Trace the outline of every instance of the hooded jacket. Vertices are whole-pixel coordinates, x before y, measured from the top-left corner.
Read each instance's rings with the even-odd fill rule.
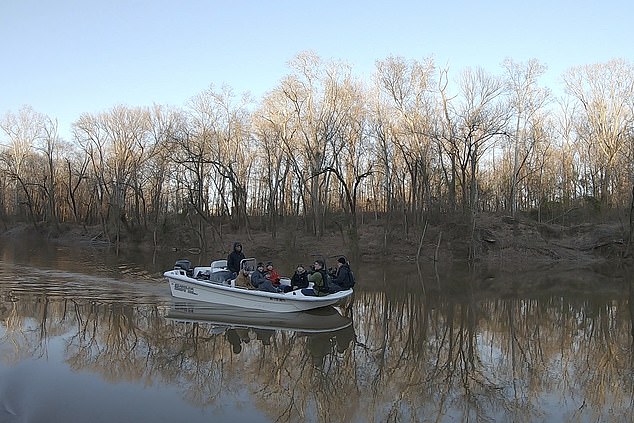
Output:
[[[332,283],[337,285],[343,289],[349,289],[353,287],[354,283],[351,273],[351,269],[347,263],[341,265],[338,269],[335,277],[332,278]]]
[[[227,262],[227,267],[231,272],[238,273],[240,269],[241,260],[245,259],[245,256],[241,249],[239,252],[237,249],[238,246],[242,247],[242,244],[239,242],[235,242],[233,246],[233,251],[228,255]]]

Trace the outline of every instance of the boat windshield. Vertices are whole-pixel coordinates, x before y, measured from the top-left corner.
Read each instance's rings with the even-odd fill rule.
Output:
[[[240,268],[249,272],[253,272],[256,268],[256,259],[254,258],[246,258],[241,261]]]

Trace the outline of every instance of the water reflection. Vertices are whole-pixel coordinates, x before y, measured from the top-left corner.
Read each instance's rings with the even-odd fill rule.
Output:
[[[37,421],[37,410],[53,390],[64,399],[81,394],[81,386],[90,385],[92,395],[84,401],[47,405],[68,421],[90,421],[103,402],[111,407],[109,421],[211,421],[389,421],[633,421],[634,389],[631,284],[624,285],[620,295],[562,295],[482,297],[474,287],[472,279],[454,283],[452,296],[439,288],[444,281],[433,280],[434,289],[424,289],[415,275],[397,282],[410,288],[406,291],[384,280],[389,289],[371,289],[361,284],[350,307],[284,315],[231,310],[209,305],[173,302],[164,281],[77,273],[71,269],[29,268],[16,277],[23,265],[0,264],[0,421]],[[49,387],[38,395],[25,364],[49,370],[39,372],[36,385]],[[59,373],[66,368],[83,383],[57,383],[72,377]],[[110,392],[113,385],[133,401],[122,401]]]
[[[256,329],[279,330],[293,330],[312,333],[333,331],[351,326],[352,322],[350,318],[342,316],[337,309],[330,307],[303,312],[289,313],[277,313],[258,310],[241,309],[227,306],[207,304],[199,302],[189,302],[177,301],[171,305],[166,315],[167,319],[183,322],[198,323],[207,323],[219,328],[251,327]]]

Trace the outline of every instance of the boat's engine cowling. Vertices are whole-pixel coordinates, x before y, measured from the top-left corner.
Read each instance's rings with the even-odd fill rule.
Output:
[[[181,259],[177,260],[174,266],[174,269],[178,269],[186,271],[186,275],[191,277],[193,274],[193,268],[191,264],[190,260],[184,259]]]

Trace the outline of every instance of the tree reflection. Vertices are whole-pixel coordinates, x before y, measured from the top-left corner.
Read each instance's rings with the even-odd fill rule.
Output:
[[[222,408],[230,397],[237,402],[247,391],[249,400],[272,420],[284,422],[309,421],[512,421],[559,420],[632,421],[633,377],[632,305],[628,298],[574,297],[549,296],[532,298],[481,299],[468,284],[477,285],[477,281],[468,281],[449,297],[435,290],[358,291],[350,308],[351,326],[313,332],[277,327],[255,326],[165,319],[166,310],[162,305],[115,301],[98,302],[87,299],[21,295],[16,297],[0,287],[0,340],[6,362],[15,364],[24,359],[44,357],[51,338],[63,339],[65,361],[76,371],[97,373],[106,380],[177,386],[188,401],[201,407]],[[630,284],[627,293],[631,296],[634,289]]]

